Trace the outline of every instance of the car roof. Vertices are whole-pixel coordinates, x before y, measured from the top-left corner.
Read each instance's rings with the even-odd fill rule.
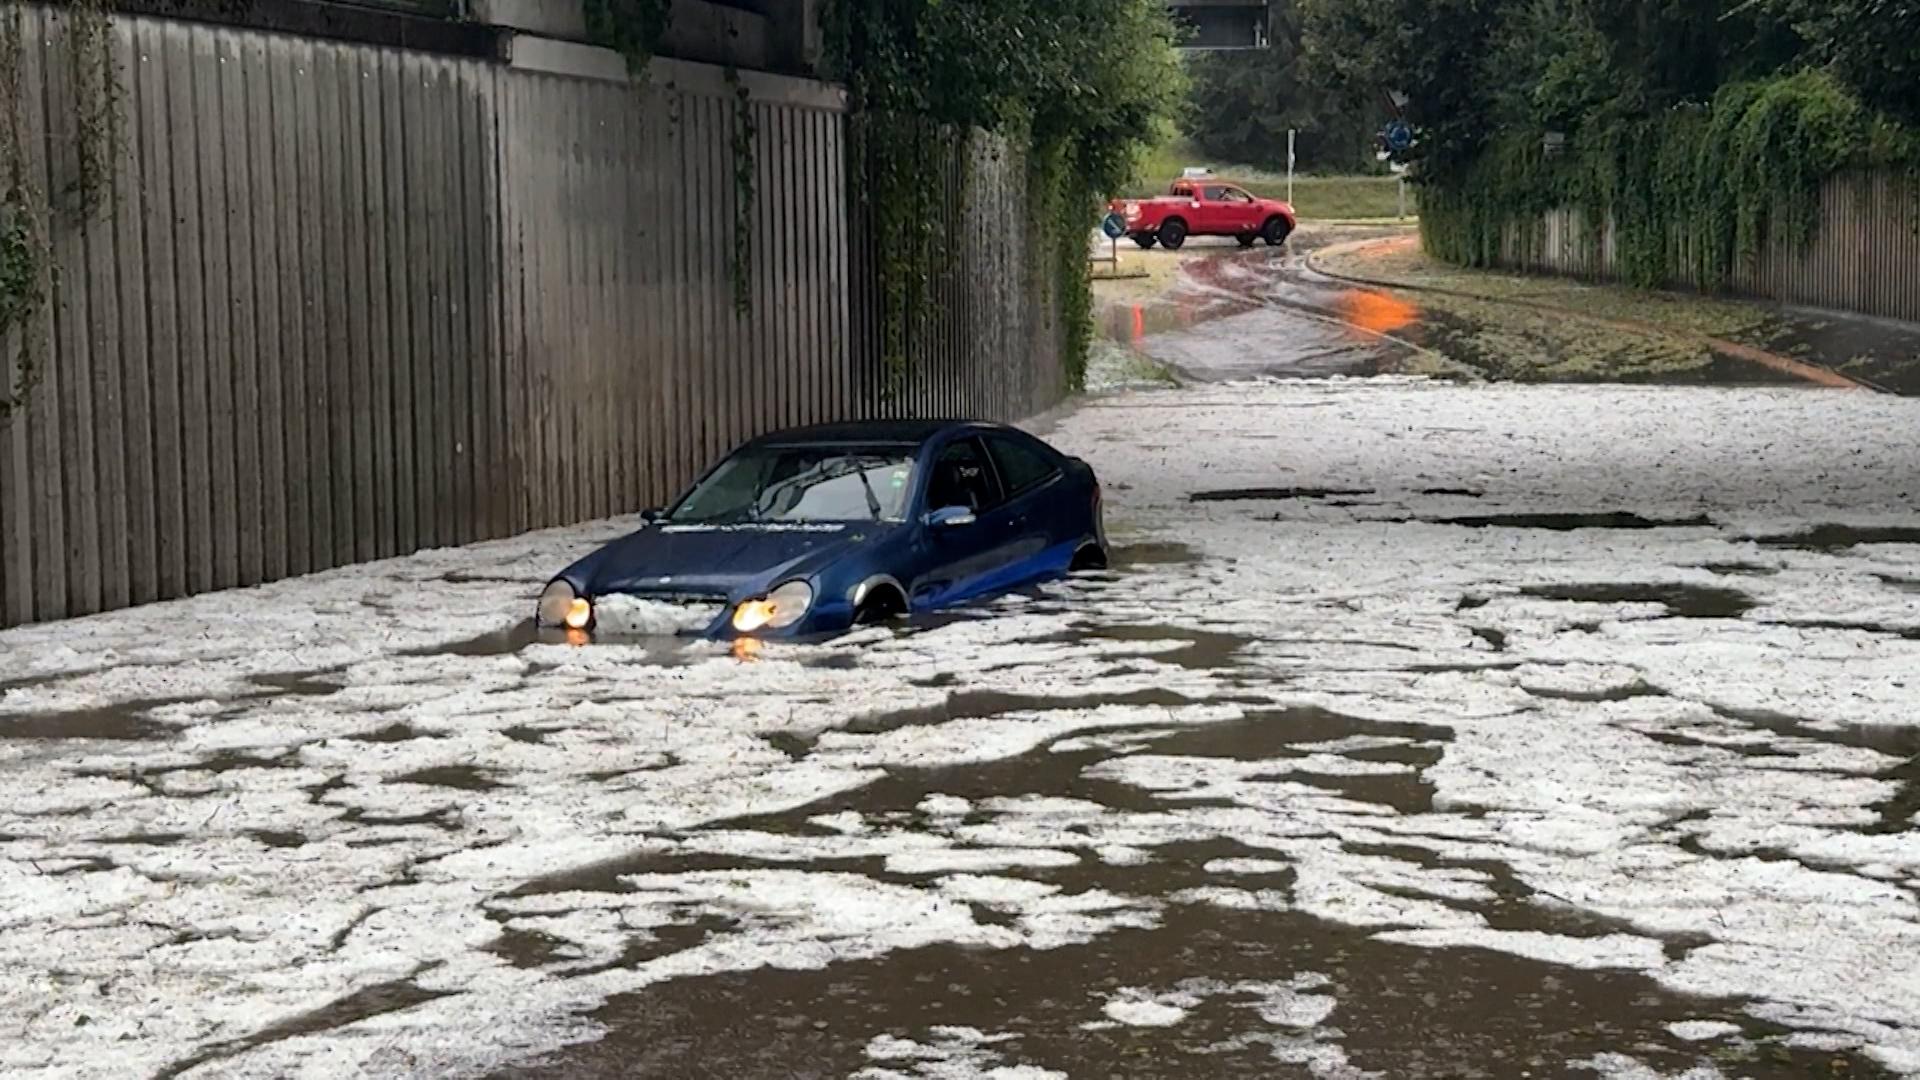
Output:
[[[964,430],[1008,430],[1003,425],[973,420],[869,420],[815,425],[774,432],[759,437],[746,444],[752,446],[783,445],[890,444],[920,446],[939,436]]]

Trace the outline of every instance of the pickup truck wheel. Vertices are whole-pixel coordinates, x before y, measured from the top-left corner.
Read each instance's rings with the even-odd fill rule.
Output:
[[[1158,238],[1153,234],[1143,234],[1132,235],[1132,240],[1142,249],[1152,249],[1156,244]]]
[[[1178,250],[1183,246],[1188,234],[1186,223],[1176,217],[1163,222],[1158,234],[1159,242],[1169,250]]]
[[[1292,231],[1292,226],[1282,217],[1276,216],[1271,218],[1266,222],[1261,235],[1270,246],[1277,247],[1283,245],[1289,237]]]
[[[1241,248],[1249,248],[1253,246],[1258,238],[1258,234],[1252,233],[1236,234],[1236,240]]]

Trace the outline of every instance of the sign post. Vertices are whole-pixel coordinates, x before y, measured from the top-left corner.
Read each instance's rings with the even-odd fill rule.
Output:
[[[1110,212],[1102,221],[1102,231],[1110,241],[1110,260],[1115,274],[1118,274],[1118,240],[1126,234],[1127,228],[1124,217],[1119,212]]]
[[[1296,143],[1297,131],[1290,128],[1288,134],[1288,202],[1290,206],[1294,201],[1294,184],[1296,156]]]

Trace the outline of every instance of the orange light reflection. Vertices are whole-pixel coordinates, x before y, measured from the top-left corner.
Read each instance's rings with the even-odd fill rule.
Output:
[[[1342,317],[1348,322],[1362,329],[1378,333],[1387,333],[1401,329],[1415,322],[1419,316],[1418,308],[1394,297],[1381,293],[1353,291],[1344,295],[1341,300]]]
[[[750,662],[757,660],[764,647],[763,643],[757,639],[744,637],[735,639],[732,646],[732,655],[737,661]]]

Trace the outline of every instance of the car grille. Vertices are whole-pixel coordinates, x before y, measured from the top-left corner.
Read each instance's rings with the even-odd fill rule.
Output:
[[[606,634],[662,635],[686,635],[703,633],[718,619],[725,607],[724,600],[718,597],[652,593],[646,594],[610,594],[598,599],[595,612],[599,631]]]

